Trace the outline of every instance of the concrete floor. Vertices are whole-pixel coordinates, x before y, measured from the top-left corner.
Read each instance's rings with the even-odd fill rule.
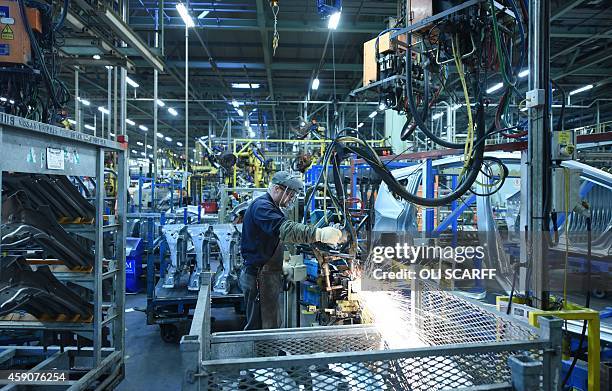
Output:
[[[141,294],[126,296],[126,357],[125,364],[126,376],[116,390],[123,391],[143,390],[152,391],[163,391],[180,389],[183,364],[178,344],[165,343],[160,339],[159,325],[147,325],[145,313],[136,309],[146,309],[146,294]],[[211,315],[216,319],[213,323],[213,331],[227,331],[240,330],[244,323],[244,318],[235,314],[233,308],[214,308]]]

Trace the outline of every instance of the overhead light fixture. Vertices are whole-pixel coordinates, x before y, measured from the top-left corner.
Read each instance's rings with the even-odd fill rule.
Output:
[[[242,117],[244,116],[244,112],[240,109],[237,109],[237,111],[238,115]]]
[[[311,90],[318,90],[318,89],[320,85],[320,80],[317,78],[315,78],[312,82],[311,88],[313,89]]]
[[[249,137],[254,138],[256,136],[255,132],[251,129],[249,129]]]
[[[172,142],[172,138],[168,136],[167,135],[164,139],[168,142]]]
[[[256,89],[260,88],[260,84],[258,83],[232,83],[232,88],[239,89]]]
[[[527,107],[524,107],[520,109],[521,112],[525,112],[529,110],[528,109]]]
[[[187,9],[184,4],[180,2],[176,4],[176,9],[177,9],[187,28],[190,28],[195,27],[195,24]]]
[[[594,86],[591,84],[584,86],[569,92],[570,97],[571,96],[588,90],[592,89]]]
[[[341,15],[341,12],[336,12],[330,16],[328,22],[328,29],[335,30],[336,30],[339,24]]]
[[[137,125],[136,124],[133,120],[129,119],[126,118],[125,121],[128,125],[133,126]]]
[[[151,159],[153,159],[153,154],[149,154],[148,157]]]
[[[139,129],[146,132],[147,130],[148,132],[148,127],[147,127],[143,125],[139,125]]]
[[[16,104],[15,103],[15,101],[11,99],[10,101],[9,99],[9,103],[12,105]]]
[[[143,151],[144,152],[140,152],[140,155],[146,157],[146,153]]]
[[[143,146],[144,144],[142,142],[138,141],[137,144],[139,146]]]
[[[102,113],[107,115],[110,114],[109,110],[106,108],[102,106],[100,106],[99,108],[98,106],[98,111],[100,111]]]
[[[209,10],[205,10],[203,11],[199,14],[197,18],[200,19],[202,19],[206,17],[210,12]]]
[[[377,111],[373,111],[369,116],[369,118],[373,119],[376,115],[377,117],[378,112]]]
[[[95,60],[100,60],[101,58],[101,56],[97,54],[96,54],[91,57]]]
[[[8,100],[8,99],[4,97],[0,97],[0,101],[3,102],[7,102]]]
[[[245,127],[249,127],[250,126],[250,122],[248,119],[244,121],[244,125]]]
[[[94,131],[97,129],[94,126],[87,124],[83,126],[86,127],[84,128]]]
[[[195,147],[192,151],[195,153],[196,151]]]
[[[130,151],[134,154],[137,154],[137,151],[133,149]]]
[[[383,102],[381,102],[378,107],[378,108],[380,111],[384,111],[387,107],[385,103]]]
[[[503,82],[502,84],[501,82],[494,85],[488,89],[486,91],[487,94],[490,94],[502,88],[503,88]]]
[[[175,109],[170,107],[169,109],[168,107],[168,111],[171,115],[176,116],[178,115],[178,113]]]
[[[164,107],[165,105],[165,103],[161,100],[157,99],[159,100],[156,101],[158,106],[160,107]]]
[[[443,112],[439,112],[432,116],[432,120],[436,120],[442,117],[444,114]]]
[[[362,122],[358,124],[357,127],[358,129],[364,126],[364,123]]]
[[[78,99],[82,104],[86,106],[90,106],[90,101],[86,100],[87,99],[78,98]]]
[[[68,122],[73,125],[75,125],[77,122],[76,121],[72,119],[68,119]]]
[[[154,148],[150,145],[146,145],[146,148],[151,150],[152,149]]]
[[[157,134],[156,132],[156,136],[159,138],[164,138],[164,135],[163,134],[158,132]]]
[[[183,143],[179,141],[176,142],[177,146],[182,147],[183,145]]]
[[[240,103],[238,101],[234,100],[233,99],[231,103],[234,108],[238,109],[240,105]]]
[[[529,75],[529,69],[526,69],[522,70],[522,71],[518,73],[518,77],[521,78],[523,78]]]
[[[109,132],[109,134],[111,137],[115,137],[117,135],[115,133],[111,132]]]
[[[126,80],[127,84],[128,84],[134,88],[139,88],[139,84],[132,79],[130,77],[126,76]]]

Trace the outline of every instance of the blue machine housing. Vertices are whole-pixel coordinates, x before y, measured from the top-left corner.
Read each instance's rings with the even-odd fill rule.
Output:
[[[141,288],[139,279],[142,273],[142,264],[144,249],[143,241],[141,238],[127,237],[126,240],[126,291],[130,293],[138,293]]]

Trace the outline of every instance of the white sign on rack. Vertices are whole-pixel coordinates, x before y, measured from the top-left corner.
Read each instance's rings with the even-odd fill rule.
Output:
[[[63,149],[52,148],[48,147],[46,150],[47,162],[47,169],[52,170],[64,170],[65,166],[64,153]]]

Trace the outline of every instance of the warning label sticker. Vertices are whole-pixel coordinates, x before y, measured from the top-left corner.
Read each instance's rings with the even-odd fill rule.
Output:
[[[0,39],[7,40],[14,40],[14,33],[10,26],[11,25],[5,25],[0,34]]]

